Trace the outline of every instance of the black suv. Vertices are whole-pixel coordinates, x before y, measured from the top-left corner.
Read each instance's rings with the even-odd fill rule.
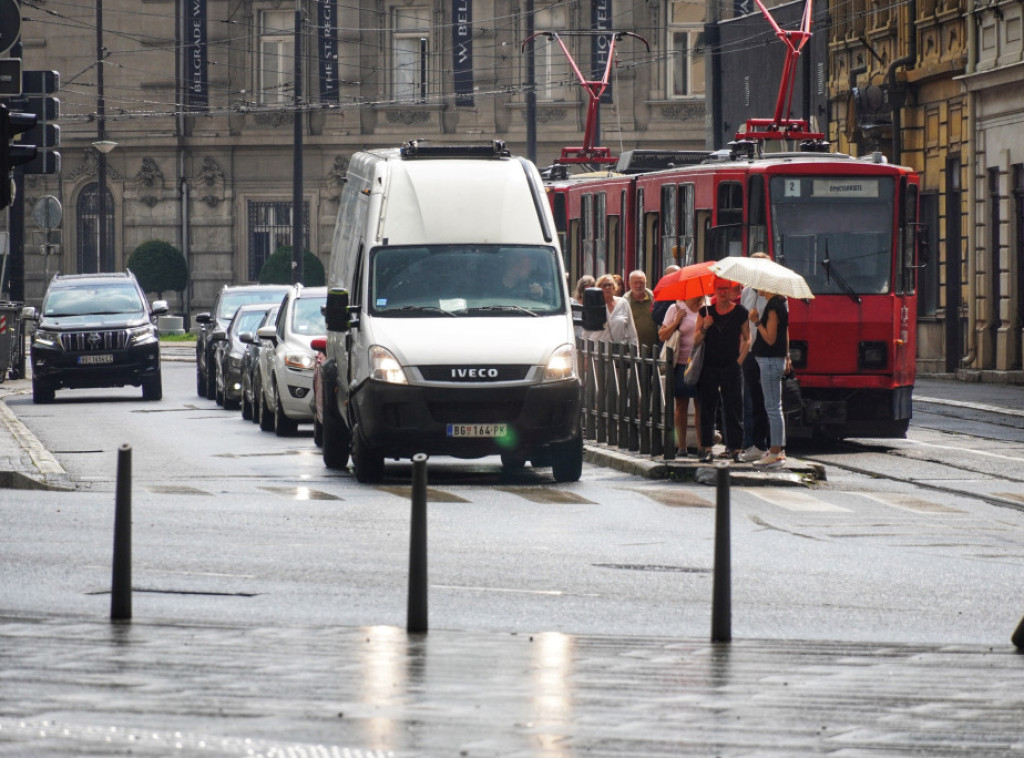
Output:
[[[199,313],[194,319],[199,325],[196,346],[196,373],[197,395],[212,400],[216,398],[216,376],[215,349],[217,339],[213,337],[215,331],[222,340],[236,311],[241,305],[256,304],[278,305],[290,289],[289,285],[238,285],[223,287],[216,300],[212,312]]]
[[[37,315],[30,309],[26,315],[37,322],[31,345],[33,399],[35,403],[47,403],[53,401],[56,389],[141,386],[144,400],[161,400],[162,392],[159,341],[154,318],[168,311],[166,301],[155,301],[151,307],[133,274],[129,271],[122,273],[106,273],[53,276]]]

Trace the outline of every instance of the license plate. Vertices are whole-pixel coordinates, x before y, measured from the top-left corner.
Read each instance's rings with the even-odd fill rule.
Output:
[[[96,354],[94,355],[83,355],[78,357],[78,364],[83,365],[108,364],[113,363],[113,354]]]
[[[468,437],[483,438],[498,438],[507,436],[508,430],[508,424],[502,423],[496,424],[447,424],[447,437],[453,437],[464,438]]]

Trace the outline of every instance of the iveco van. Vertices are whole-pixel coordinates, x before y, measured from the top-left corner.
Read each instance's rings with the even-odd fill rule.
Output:
[[[322,427],[323,457],[329,468],[344,468],[351,453],[356,478],[363,483],[382,480],[386,459],[408,458],[418,453],[473,458],[499,454],[505,469],[550,465],[557,481],[576,481],[582,473],[582,440],[579,429],[580,381],[577,373],[571,306],[557,237],[539,174],[530,161],[511,156],[500,141],[486,146],[434,147],[410,142],[402,148],[359,152],[351,159],[333,238],[325,313],[328,332],[324,359],[318,365],[318,421]]]

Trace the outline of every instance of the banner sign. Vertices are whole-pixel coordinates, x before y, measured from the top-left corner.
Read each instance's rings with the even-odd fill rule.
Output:
[[[208,81],[207,16],[206,0],[186,0],[182,5],[185,15],[186,86],[188,107],[193,110],[205,110],[208,106]]]
[[[595,81],[602,80],[607,66],[611,39],[609,34],[599,34],[592,37],[591,51],[592,69],[591,79]],[[603,31],[612,32],[612,0],[594,0],[591,4],[592,27],[593,31]],[[609,84],[604,91],[600,101],[606,103],[612,103],[612,87],[609,79]]]
[[[452,30],[453,71],[455,102],[457,106],[474,106],[473,62],[472,49],[472,0],[452,0]]]
[[[318,56],[319,68],[320,96],[321,102],[330,103],[339,103],[337,24],[337,0],[317,0]]]

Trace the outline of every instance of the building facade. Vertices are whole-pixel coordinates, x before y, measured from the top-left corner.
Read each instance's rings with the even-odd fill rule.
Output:
[[[105,0],[101,16],[88,4],[44,12],[25,6],[22,39],[24,68],[60,72],[62,171],[58,174],[24,177],[25,246],[24,287],[26,303],[39,299],[51,274],[122,269],[135,247],[152,238],[171,242],[186,254],[192,285],[171,307],[188,314],[208,309],[221,285],[257,281],[264,259],[292,239],[297,144],[301,145],[301,224],[306,247],[326,263],[339,195],[350,155],[363,147],[397,146],[410,138],[454,144],[504,139],[515,153],[527,154],[528,55],[534,54],[536,160],[541,167],[554,161],[563,146],[580,144],[589,100],[553,35],[542,35],[524,48],[529,31],[631,31],[644,39],[625,37],[617,43],[608,88],[601,109],[598,141],[616,153],[636,147],[702,149],[705,143],[704,8],[684,0],[571,2],[535,2],[532,22],[519,0],[412,0],[347,3],[325,0],[267,0]],[[607,57],[607,36],[563,35],[563,39],[585,78],[599,80]],[[48,234],[32,225],[31,208],[45,195],[57,197],[65,208],[60,228]],[[48,236],[53,254],[39,253]]]

